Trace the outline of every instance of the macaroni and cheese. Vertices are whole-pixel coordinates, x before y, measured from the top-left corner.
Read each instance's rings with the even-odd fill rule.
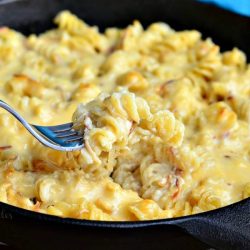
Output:
[[[237,48],[221,53],[219,48],[210,38],[203,40],[200,33],[195,30],[177,32],[164,23],[153,23],[145,30],[138,20],[124,29],[108,28],[101,34],[96,27],[90,26],[68,11],[63,11],[57,15],[54,21],[57,27],[42,34],[26,36],[7,27],[0,27],[0,98],[11,105],[31,123],[43,125],[54,125],[74,121],[74,128],[84,137],[84,149],[76,152],[59,152],[45,147],[38,142],[5,110],[0,109],[0,201],[33,211],[64,217],[83,219],[115,221],[130,221],[168,218],[193,214],[218,208],[250,197],[250,67],[246,62],[246,55]]]

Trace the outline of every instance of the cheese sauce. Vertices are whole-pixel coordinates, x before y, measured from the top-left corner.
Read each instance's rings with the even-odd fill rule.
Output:
[[[215,45],[211,39],[202,40],[199,32],[194,30],[177,32],[164,23],[154,23],[145,30],[137,20],[125,29],[107,28],[103,34],[99,32],[97,27],[89,26],[68,11],[62,11],[55,19],[58,28],[46,32],[38,36],[32,35],[26,37],[18,32],[6,27],[0,28],[0,99],[11,105],[31,123],[43,125],[53,125],[69,122],[79,103],[85,104],[99,99],[99,93],[109,96],[124,89],[129,92],[131,98],[143,99],[152,114],[161,114],[178,127],[173,131],[181,131],[178,138],[173,134],[174,142],[165,144],[160,140],[165,136],[159,129],[165,129],[166,133],[170,133],[168,123],[164,123],[163,116],[157,115],[152,126],[143,119],[138,127],[133,120],[121,120],[121,129],[128,139],[125,146],[117,148],[117,144],[113,140],[99,155],[101,163],[94,162],[88,163],[83,151],[68,153],[55,151],[45,147],[38,142],[9,114],[0,109],[0,201],[30,210],[59,216],[83,219],[128,221],[167,218],[193,214],[225,206],[249,197],[250,193],[250,69],[243,52],[235,48],[231,51],[221,53],[219,46]]]

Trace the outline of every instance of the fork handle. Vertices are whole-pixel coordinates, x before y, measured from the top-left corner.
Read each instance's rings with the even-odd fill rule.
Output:
[[[0,107],[1,107],[7,111],[15,117],[19,122],[23,124],[23,125],[31,134],[35,136],[32,132],[33,130],[33,129],[29,123],[18,113],[9,105],[3,101],[1,99],[0,101]]]
[[[82,147],[72,146],[63,146],[52,142],[49,137],[43,136],[43,132],[45,127],[41,126],[33,125],[29,124],[24,118],[9,105],[3,101],[1,99],[0,101],[0,107],[1,107],[7,111],[15,117],[37,140],[44,145],[44,146],[49,147],[55,150],[62,151],[69,151],[78,150]]]
[[[30,133],[40,142],[44,145],[47,146],[51,146],[49,144],[54,147],[55,147],[54,144],[53,144],[49,142],[44,138],[37,132],[34,130],[33,126],[28,123],[19,113],[14,110],[11,106],[4,102],[5,101],[0,100],[0,107],[1,107],[7,111],[15,117]]]

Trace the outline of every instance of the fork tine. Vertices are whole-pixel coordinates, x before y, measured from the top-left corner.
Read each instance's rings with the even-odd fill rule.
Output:
[[[64,128],[66,129],[55,130],[57,131],[53,130],[51,131],[55,133],[57,134],[60,133],[68,132],[66,131],[71,131],[72,128]]]
[[[56,134],[56,138],[65,138],[77,135],[79,134],[75,131],[71,131],[73,132],[63,133],[58,133]]]
[[[73,136],[65,140],[66,144],[67,143],[78,141],[82,141],[83,137],[79,135],[77,136]]]

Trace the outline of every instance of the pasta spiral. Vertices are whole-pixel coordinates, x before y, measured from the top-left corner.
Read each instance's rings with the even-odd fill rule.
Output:
[[[195,62],[195,67],[190,71],[194,74],[207,79],[212,79],[216,74],[221,67],[221,56],[219,53],[219,47],[213,44],[211,40],[207,40],[203,42],[200,42],[198,46],[194,48],[194,50],[190,57],[191,62]]]
[[[82,150],[87,162],[88,163],[92,163],[96,160],[102,162],[99,158],[102,152],[110,152],[114,146],[117,152],[127,145],[132,126],[142,126],[150,131],[151,134],[160,138],[164,144],[179,146],[183,140],[184,127],[180,122],[176,120],[171,112],[167,111],[160,111],[154,114],[151,113],[150,108],[146,101],[142,98],[136,96],[136,95],[125,90],[122,91],[113,93],[112,95],[106,97],[102,96],[84,106],[83,105],[79,106],[73,117],[74,124],[74,128],[82,133],[85,141],[88,145],[85,149]]]
[[[107,49],[107,42],[106,38],[102,35],[98,33],[98,29],[95,27],[90,27],[81,20],[79,18],[68,11],[63,11],[59,14],[58,14],[54,20],[57,25],[58,25],[60,29],[65,30],[71,34],[72,35],[85,37],[83,38],[85,39],[97,49],[102,51],[103,50]]]
[[[56,63],[63,59],[67,59],[70,53],[70,52],[67,48],[63,46],[59,46],[55,44],[50,44],[47,42],[40,40],[35,36],[33,35],[32,37],[31,35],[28,41],[28,45],[36,51],[40,53],[42,55]]]

